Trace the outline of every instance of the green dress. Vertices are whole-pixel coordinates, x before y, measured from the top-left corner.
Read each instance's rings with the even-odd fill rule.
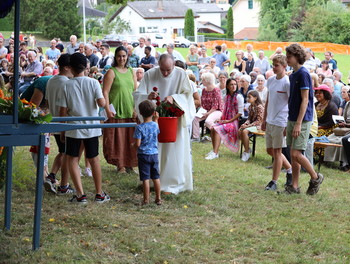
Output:
[[[114,67],[112,67],[115,77],[110,90],[109,97],[110,104],[112,104],[116,110],[116,114],[115,118],[119,119],[132,118],[133,114],[134,106],[134,102],[132,94],[134,90],[133,70],[130,66],[126,73],[121,73]]]

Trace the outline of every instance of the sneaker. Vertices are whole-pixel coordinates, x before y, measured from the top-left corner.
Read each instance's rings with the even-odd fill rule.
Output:
[[[74,190],[69,184],[66,186],[59,186],[57,189],[57,194],[60,195],[72,194],[76,192],[75,188]]]
[[[44,183],[44,187],[46,191],[56,194],[57,193],[56,188],[55,180],[53,181],[52,182],[52,177],[51,179],[48,175],[48,178],[47,176]]]
[[[193,138],[192,137],[191,142],[200,142],[200,138]]]
[[[324,176],[322,174],[318,173],[317,172],[318,178],[315,180],[310,180],[309,182],[309,186],[306,192],[306,194],[311,195],[315,195],[319,190],[319,188],[322,183],[324,179]]]
[[[292,174],[290,173],[286,173],[286,181],[285,186],[292,185]]]
[[[89,177],[92,177],[92,173],[91,168],[85,168],[85,175]]]
[[[242,161],[246,162],[247,161],[250,159],[251,153],[252,152],[243,152],[242,157]]]
[[[207,157],[213,153],[214,153],[212,149],[211,151],[206,154],[205,157]]]
[[[104,203],[110,201],[110,196],[103,192],[102,196],[101,194],[96,194],[95,198],[95,202],[100,203]]]
[[[266,187],[265,186],[265,190],[271,190],[272,191],[277,190],[277,185],[274,181],[270,181]]]
[[[219,154],[217,154],[213,152],[204,159],[208,160],[212,160],[218,158],[219,158]]]
[[[80,197],[79,197],[76,195],[74,195],[71,199],[67,200],[72,203],[76,203],[85,204],[87,203],[87,198],[85,194],[83,195]]]
[[[285,189],[283,193],[286,194],[300,194],[300,187],[296,188],[295,188],[291,185],[287,185],[285,188]]]

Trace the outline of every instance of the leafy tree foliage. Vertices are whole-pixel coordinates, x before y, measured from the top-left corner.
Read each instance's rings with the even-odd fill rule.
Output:
[[[295,41],[302,36],[301,31],[305,21],[310,18],[307,16],[314,16],[314,18],[319,20],[326,24],[331,21],[325,21],[324,17],[320,16],[319,13],[310,13],[309,11],[315,7],[321,7],[333,1],[329,0],[259,0],[261,9],[259,17],[260,19],[259,36],[259,40],[284,41]],[[308,40],[312,42],[312,39]]]
[[[185,15],[184,30],[185,37],[190,36],[194,36],[195,34],[194,17],[194,15],[192,9],[188,9]]]
[[[232,8],[231,6],[228,10],[227,15],[227,36],[229,39],[233,39],[234,36],[232,35],[234,34],[233,31],[233,23],[234,21]]]
[[[52,0],[22,0],[20,3],[20,31],[42,31],[45,36],[49,38],[59,37],[63,40],[69,40],[70,35],[73,34],[79,36],[81,32],[81,19],[78,14],[77,1],[73,0],[58,1]],[[14,10],[12,10],[10,14],[10,19],[14,20]]]

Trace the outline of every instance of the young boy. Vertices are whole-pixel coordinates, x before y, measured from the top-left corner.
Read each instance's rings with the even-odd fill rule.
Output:
[[[292,171],[290,163],[282,153],[282,148],[286,148],[285,135],[285,129],[287,125],[288,113],[288,102],[290,90],[289,79],[285,71],[287,66],[286,55],[275,55],[273,58],[273,71],[275,75],[269,78],[267,82],[268,91],[268,97],[265,105],[264,116],[262,127],[263,130],[266,130],[265,134],[266,142],[266,152],[273,157],[273,168],[272,179],[265,188],[265,190],[277,190],[277,183],[282,165],[287,171],[287,178],[286,185],[290,185],[292,182]]]
[[[156,107],[153,102],[149,100],[144,100],[139,105],[139,112],[143,117],[144,121],[142,124],[138,125],[134,133],[134,137],[136,140],[135,144],[138,149],[138,164],[140,179],[143,183],[143,200],[142,204],[144,205],[149,203],[150,195],[150,190],[149,179],[152,179],[156,195],[155,203],[158,205],[161,205],[159,172],[158,149],[158,142],[157,137],[159,133],[159,128],[157,123],[158,119],[158,113],[154,111]],[[154,121],[151,121],[153,117]]]
[[[306,148],[313,119],[313,96],[312,81],[307,69],[303,67],[306,57],[304,49],[298,44],[292,44],[286,48],[287,64],[293,68],[293,72],[290,76],[290,95],[288,107],[289,107],[289,112],[287,128],[287,143],[291,148],[292,172],[292,185],[287,185],[285,188],[285,192],[289,194],[296,193],[300,193],[299,182],[299,178],[301,166],[308,172],[311,178],[309,184],[306,194],[313,195],[317,193],[323,181],[323,175],[315,172],[315,171],[308,160],[302,153]]]
[[[87,59],[82,53],[73,53],[70,58],[70,64],[72,73],[74,78],[66,82],[58,103],[60,107],[60,116],[72,116],[76,117],[83,116],[98,116],[99,107],[105,107],[105,102],[100,85],[97,80],[83,76],[87,65]],[[110,197],[102,191],[102,174],[98,154],[99,142],[98,137],[101,136],[101,129],[84,129],[62,132],[61,137],[65,136],[67,161],[70,174],[76,189],[76,194],[69,201],[73,203],[86,203],[87,199],[82,186],[78,164],[80,146],[83,143],[85,147],[86,157],[91,165],[95,186],[96,195],[95,196],[95,202],[102,203],[109,201]],[[72,121],[72,123],[85,124],[98,124],[101,122],[97,120],[95,121]]]

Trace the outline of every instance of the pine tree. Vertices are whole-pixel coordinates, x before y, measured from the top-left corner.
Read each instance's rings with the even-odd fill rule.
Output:
[[[185,15],[184,29],[184,33],[185,37],[190,36],[194,36],[195,34],[194,17],[194,15],[192,9],[188,9]]]
[[[233,25],[234,21],[232,7],[230,7],[227,13],[227,37],[228,39],[232,39],[234,38],[234,34],[233,29],[234,31]]]

